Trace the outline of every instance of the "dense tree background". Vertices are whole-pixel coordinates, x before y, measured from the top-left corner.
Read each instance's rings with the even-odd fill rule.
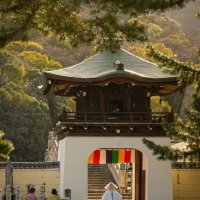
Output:
[[[28,2],[25,0],[2,0],[0,3],[0,11],[1,13],[0,18],[1,26],[0,42],[1,46],[6,45],[9,41],[21,39],[25,39],[27,36],[27,31],[31,28],[36,28],[41,30],[45,33],[54,32],[61,38],[65,39],[66,38],[75,46],[83,42],[92,43],[98,45],[98,48],[102,48],[102,45],[113,49],[119,46],[121,39],[125,38],[129,41],[138,40],[144,40],[145,36],[143,33],[144,27],[136,20],[128,21],[127,16],[136,16],[139,14],[157,11],[163,11],[170,8],[183,7],[185,2],[186,3],[191,0],[156,0],[158,1],[150,0],[137,0],[133,1],[127,0],[106,0],[108,1],[100,0],[65,0],[61,1],[43,0],[29,0]]]
[[[15,149],[12,154],[11,158],[15,158],[18,161],[24,161],[28,160],[30,161],[43,160],[45,148],[47,145],[47,134],[51,126],[49,116],[48,107],[44,97],[38,87],[43,84],[43,79],[42,72],[45,70],[49,70],[61,68],[63,66],[56,61],[48,57],[44,52],[42,46],[35,42],[12,42],[0,51],[1,62],[0,87],[0,128],[6,133],[6,137],[14,143]]]
[[[167,68],[165,69],[173,70],[173,73],[179,74],[179,84],[185,87],[188,85],[193,85],[194,89],[193,100],[191,104],[185,111],[187,117],[185,121],[179,120],[181,121],[176,121],[174,125],[171,125],[167,123],[163,125],[165,129],[167,134],[172,141],[179,142],[186,142],[186,149],[181,149],[181,150],[170,148],[172,147],[158,145],[151,141],[147,139],[143,139],[143,142],[152,150],[154,155],[158,155],[159,160],[170,160],[175,161],[179,160],[186,161],[193,163],[199,167],[200,165],[200,64],[186,63],[181,62],[174,58],[169,57],[165,55],[161,54],[153,48],[149,46],[149,50],[148,54],[160,62],[160,66]]]
[[[181,57],[177,56],[173,56],[167,55],[155,49],[153,45],[148,47],[147,54],[153,59],[157,61],[160,66],[166,70],[168,69],[174,73],[179,74],[179,84],[184,87],[189,85],[193,86],[193,90],[189,91],[193,94],[193,99],[190,105],[185,109],[186,119],[182,120],[180,119],[173,125],[168,124],[164,122],[164,127],[168,136],[169,136],[172,141],[177,142],[185,142],[186,148],[176,149],[166,146],[162,146],[158,145],[151,141],[144,139],[143,141],[153,152],[153,154],[157,155],[159,160],[170,160],[175,161],[180,160],[185,162],[189,162],[189,166],[190,165],[198,167],[200,166],[200,106],[200,66],[199,61],[200,57],[199,50],[195,50],[196,54],[196,58],[192,57],[188,58]],[[192,24],[191,28],[195,31],[187,30],[185,35],[187,36],[188,41],[190,41],[190,45],[196,43],[198,48],[199,41],[195,34],[198,33],[199,29],[197,30]],[[178,17],[180,21],[181,21],[185,24],[188,19],[183,19],[183,17]],[[198,27],[200,25],[200,21],[198,21],[198,25],[196,21],[195,23]],[[191,9],[191,3],[188,9],[192,10]],[[186,26],[190,28],[187,23]],[[182,51],[184,53],[184,47]],[[190,46],[189,50],[192,48]]]
[[[0,3],[0,44],[2,48],[0,50],[0,129],[6,133],[6,137],[13,142],[15,149],[11,155],[11,159],[19,161],[40,161],[44,160],[44,152],[47,146],[47,140],[48,132],[51,128],[49,112],[45,97],[42,94],[43,77],[42,75],[43,71],[57,69],[75,64],[81,61],[98,50],[100,50],[104,47],[114,50],[120,46],[140,56],[153,61],[164,59],[166,62],[170,60],[169,58],[175,58],[181,61],[189,61],[195,64],[199,64],[198,50],[198,46],[193,37],[182,29],[181,25],[174,20],[162,13],[170,8],[180,8],[190,0],[160,0],[154,1],[152,0],[120,1],[111,0],[107,1],[97,0],[80,1],[68,0],[61,1],[41,0],[32,0],[28,1],[22,0],[2,0]],[[153,56],[149,48],[147,55],[146,47],[149,43],[157,56]],[[194,84],[194,77],[191,77],[190,82],[184,82],[185,78],[182,76],[182,83],[189,84]],[[158,100],[156,96],[153,101],[155,111]],[[68,109],[73,109],[73,102],[68,102],[70,106]],[[169,109],[167,103],[162,109]],[[196,86],[200,82],[196,79]],[[156,58],[162,54],[161,58]],[[64,102],[60,101],[60,105]]]

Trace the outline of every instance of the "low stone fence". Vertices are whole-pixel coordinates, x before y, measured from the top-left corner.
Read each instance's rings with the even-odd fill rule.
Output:
[[[20,190],[20,196],[21,200],[24,200],[27,193],[27,186],[29,185],[33,185],[36,190],[36,195],[39,199],[41,196],[41,189],[43,186],[44,190],[45,198],[47,198],[51,195],[51,191],[53,187],[59,191],[60,171],[59,166],[59,162],[27,162],[21,163],[23,162],[12,162],[11,164],[13,168],[13,187],[15,191],[19,186]],[[0,163],[0,200],[2,200],[3,196],[4,194],[5,196],[5,171],[6,163]]]
[[[27,192],[27,185],[33,185],[36,190],[36,196],[41,200],[46,199],[50,196],[52,188],[56,188],[59,192],[60,171],[58,161],[53,163],[23,163],[25,164],[20,163],[12,164],[13,168],[13,181],[14,185],[13,186],[14,190],[15,198],[14,200],[24,200]],[[197,165],[182,164],[178,163],[174,165],[172,171],[173,190],[174,196],[174,200],[195,200],[200,199],[200,169]],[[0,164],[0,200],[2,200],[5,193],[9,191],[8,185],[5,192],[5,164]],[[5,200],[10,200],[10,194],[8,194]]]
[[[2,191],[1,193],[0,200],[19,200],[23,199],[21,197],[21,190],[20,186],[16,186],[16,187],[13,192],[9,185],[8,184],[5,189],[5,191],[4,195]],[[39,191],[39,195],[38,200],[45,200],[45,187],[43,186],[41,186]],[[1,189],[0,189],[1,191],[3,190]]]

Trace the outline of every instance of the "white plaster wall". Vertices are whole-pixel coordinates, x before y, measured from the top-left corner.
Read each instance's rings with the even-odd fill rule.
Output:
[[[66,149],[65,140],[61,140],[59,143],[58,161],[60,161],[60,179],[59,194],[62,196],[64,196],[64,190],[67,189],[64,184],[60,184],[62,183],[66,182],[65,181],[66,174],[65,176],[66,170],[65,170],[67,163],[67,157],[65,153]]]
[[[87,182],[88,180],[87,163],[89,155],[96,149],[101,148],[133,148],[138,150],[145,154],[148,161],[148,165],[146,187],[146,200],[172,200],[172,188],[171,167],[170,162],[166,162],[158,161],[155,156],[152,156],[152,152],[142,143],[142,137],[78,137],[67,137],[60,141],[59,145],[60,151],[60,193],[63,198],[64,196],[64,189],[69,188],[72,192],[71,200],[87,200]],[[147,139],[150,139],[158,144],[169,145],[169,139],[165,137],[153,137]]]

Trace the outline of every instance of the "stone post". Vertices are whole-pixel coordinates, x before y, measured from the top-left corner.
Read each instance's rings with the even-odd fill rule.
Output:
[[[45,200],[45,186],[43,184],[40,188],[39,192],[40,192],[39,196],[39,200]]]
[[[17,185],[15,191],[14,190],[15,194],[15,200],[21,200],[21,190],[19,185]]]
[[[3,195],[2,188],[0,188],[0,200],[3,200]]]
[[[7,185],[6,188],[6,200],[11,200],[11,192],[10,185]]]
[[[5,182],[6,180],[5,185],[8,186],[9,184],[9,186],[12,190],[13,186],[13,167],[11,165],[10,159],[7,163],[5,170]]]

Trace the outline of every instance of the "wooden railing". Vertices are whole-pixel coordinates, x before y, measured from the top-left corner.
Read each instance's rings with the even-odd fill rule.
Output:
[[[164,120],[165,120],[169,122],[173,122],[173,113],[161,112],[115,112],[117,113],[111,112],[68,112],[64,114],[66,115],[61,115],[59,118],[60,121],[65,122],[75,121],[78,122],[130,122],[145,123],[143,122],[152,123],[160,123]]]

